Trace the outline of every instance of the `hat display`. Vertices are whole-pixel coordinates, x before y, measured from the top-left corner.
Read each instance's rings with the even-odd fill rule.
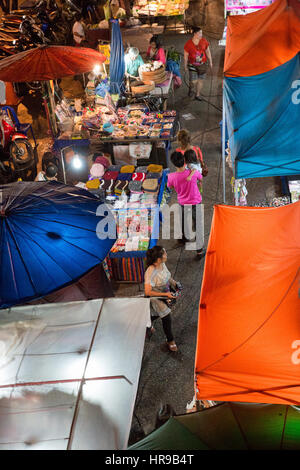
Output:
[[[149,167],[145,166],[138,166],[135,171],[137,173],[141,173],[139,172],[146,173],[147,173],[148,169],[147,168]]]
[[[143,181],[146,177],[146,173],[142,172],[136,172],[132,174],[132,180],[135,181]]]
[[[159,173],[149,172],[148,174],[147,172],[146,179],[153,178],[160,179],[161,175],[161,173]]]
[[[118,178],[119,180],[124,181],[131,181],[132,177],[132,173],[119,173]]]
[[[100,178],[104,175],[105,171],[103,164],[99,163],[95,163],[91,166],[90,171],[90,176],[93,178]]]
[[[117,171],[112,171],[108,170],[104,173],[103,178],[103,179],[108,180],[116,180],[118,178],[119,172]]]
[[[86,183],[86,188],[89,189],[98,189],[100,185],[100,180],[97,178],[90,180]]]
[[[135,170],[135,166],[133,165],[124,165],[123,167],[122,165],[120,172],[123,173],[133,173]]]
[[[147,171],[150,172],[157,173],[161,173],[163,169],[162,165],[153,164],[149,164],[147,168]]]
[[[122,166],[123,165],[110,165],[108,169],[110,171],[117,171],[119,172]]]
[[[156,192],[158,189],[158,179],[154,178],[148,178],[150,179],[145,179],[143,183],[142,182],[142,187],[145,192]]]
[[[142,182],[140,181],[130,181],[128,187],[128,188],[130,191],[131,192],[141,192],[142,190]]]
[[[94,163],[97,164],[102,164],[106,170],[107,169],[108,169],[110,165],[110,163],[108,159],[106,157],[102,156],[98,156],[98,158],[97,156]]]

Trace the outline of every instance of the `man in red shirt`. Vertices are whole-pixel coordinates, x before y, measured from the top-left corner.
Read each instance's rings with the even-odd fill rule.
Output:
[[[202,30],[199,28],[194,28],[193,33],[193,37],[189,40],[187,42],[184,47],[184,67],[186,72],[189,71],[189,96],[192,95],[193,90],[195,90],[195,99],[201,101],[200,94],[203,86],[203,82],[206,76],[207,66],[209,65],[212,70],[212,58],[208,42],[202,35]]]

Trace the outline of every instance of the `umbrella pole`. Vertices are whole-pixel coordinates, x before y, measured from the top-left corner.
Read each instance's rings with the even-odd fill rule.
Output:
[[[52,130],[53,130],[54,137],[56,137],[58,133],[57,122],[56,123],[55,110],[55,104],[49,80],[46,83],[46,88],[49,99],[49,112]]]
[[[45,85],[43,83],[43,103],[47,120],[48,124],[48,127],[52,137],[54,139],[53,129],[52,128],[51,121],[50,117],[48,104],[47,101],[47,94]]]

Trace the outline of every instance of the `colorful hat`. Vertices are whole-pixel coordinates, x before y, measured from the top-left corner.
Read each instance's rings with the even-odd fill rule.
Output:
[[[146,179],[153,178],[160,179],[161,175],[161,173],[159,173],[149,172],[148,174],[147,172]]]
[[[142,182],[142,187],[145,192],[150,192],[152,193],[157,192],[158,188],[158,180],[155,178],[148,178],[150,179],[145,179],[143,183]]]
[[[118,178],[119,180],[124,181],[131,181],[132,177],[132,173],[119,173]]]
[[[148,173],[149,172],[158,173],[162,172],[163,168],[162,165],[153,164],[149,164],[147,168]]]
[[[141,173],[139,172],[146,173],[147,173],[148,169],[147,171],[147,166],[138,166],[135,171],[137,173]]]
[[[93,178],[100,178],[104,175],[105,171],[103,164],[99,163],[95,163],[91,166],[90,171],[90,176]]]
[[[122,165],[120,172],[123,173],[133,173],[135,170],[135,166],[133,165],[124,165],[123,167]]]
[[[131,192],[140,193],[142,190],[142,182],[140,181],[130,181],[128,187],[128,188],[130,191]]]
[[[117,171],[119,172],[122,166],[123,165],[113,165],[109,166],[108,170],[111,171]]]
[[[135,181],[144,181],[144,180],[146,177],[146,173],[142,172],[136,172],[132,174],[132,180]]]
[[[113,171],[107,170],[103,176],[104,179],[107,180],[116,180],[118,178],[119,172],[117,171]]]
[[[89,189],[98,189],[100,184],[100,180],[97,178],[90,180],[86,183],[86,188]]]
[[[98,158],[97,156],[94,163],[97,164],[101,164],[103,165],[105,169],[109,169],[107,168],[111,165],[110,164],[109,160],[106,157],[102,156],[98,156]]]

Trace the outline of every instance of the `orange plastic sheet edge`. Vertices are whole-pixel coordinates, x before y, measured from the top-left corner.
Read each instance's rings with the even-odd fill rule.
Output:
[[[227,206],[215,206],[210,237],[208,245],[200,300],[195,367],[196,393],[197,399],[265,403],[275,403],[300,404],[300,301],[299,297],[300,281],[300,201],[278,208],[250,208]]]
[[[227,34],[225,54],[224,71],[225,76],[231,77],[240,76],[251,76],[261,74],[273,69],[291,60],[300,50],[300,5],[298,0],[276,0],[273,4],[256,12],[244,15],[229,16],[227,24]]]

